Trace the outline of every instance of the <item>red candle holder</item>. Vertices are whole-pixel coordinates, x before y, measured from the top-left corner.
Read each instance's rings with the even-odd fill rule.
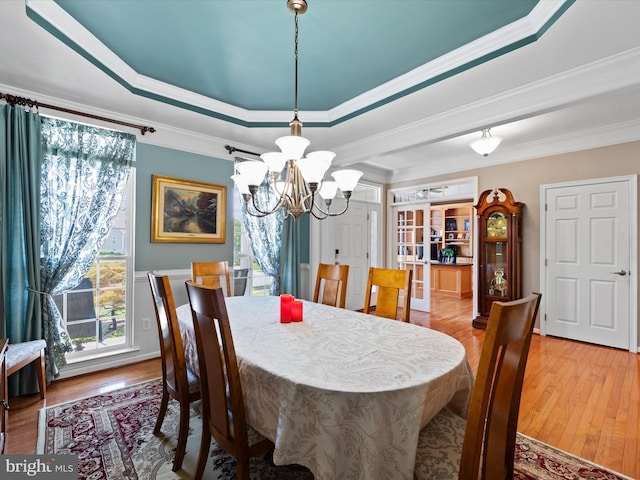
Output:
[[[303,304],[301,300],[293,300],[291,308],[291,320],[294,322],[301,322],[303,318]]]
[[[281,294],[280,297],[280,323],[290,323],[292,319],[292,306],[294,299],[293,295],[287,294]]]

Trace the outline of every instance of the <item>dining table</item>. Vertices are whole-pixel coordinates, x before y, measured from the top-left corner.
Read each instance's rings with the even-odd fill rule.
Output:
[[[317,480],[355,479],[412,479],[420,430],[443,408],[465,417],[474,380],[474,376],[463,345],[449,335],[424,327],[303,300],[303,318],[301,322],[280,323],[280,298],[276,296],[239,296],[225,298],[240,374],[248,423],[257,431],[274,442],[273,462],[277,465],[299,464],[308,467]],[[186,304],[177,308],[187,362],[195,374],[199,372],[190,306]]]

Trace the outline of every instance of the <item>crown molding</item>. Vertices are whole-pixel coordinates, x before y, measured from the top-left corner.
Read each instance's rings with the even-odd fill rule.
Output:
[[[493,153],[487,157],[481,157],[471,151],[467,154],[454,158],[450,158],[445,162],[440,162],[429,164],[429,177],[453,173],[457,173],[491,166],[507,164],[540,158],[637,141],[640,141],[640,120],[611,125],[558,136],[550,137],[538,141],[525,143],[510,147],[501,147]],[[388,184],[425,178],[424,172],[419,173],[413,169],[405,169],[396,171],[388,180]]]
[[[208,134],[204,134],[161,123],[151,122],[156,131],[142,136],[139,130],[118,126],[118,130],[131,130],[136,136],[138,142],[226,160],[233,160],[224,146],[229,144],[230,140]],[[150,123],[148,119],[123,115],[117,112],[98,108],[39,93],[0,84],[0,91],[14,95],[34,99],[41,103],[47,103],[68,109],[80,111],[88,114],[110,118],[129,123]],[[107,122],[88,118],[42,107],[38,107],[41,114],[47,116],[110,129],[114,129],[114,124]],[[261,149],[254,145],[235,143],[236,147],[251,150]]]
[[[574,1],[552,0],[539,2],[528,16],[482,37],[391,80],[340,105],[329,111],[329,120],[334,123],[344,118],[352,118],[355,112],[363,113],[388,102],[443,80],[479,64],[483,63],[536,40],[545,29],[562,13],[571,5]]]
[[[504,54],[536,40],[575,0],[546,0],[537,4],[528,16],[487,35],[327,111],[301,111],[300,115],[308,126],[331,126],[360,115]],[[174,106],[246,127],[281,127],[289,124],[291,111],[252,111],[222,102],[139,74],[122,60],[84,27],[53,1],[26,0],[27,14],[31,19],[132,93]]]
[[[640,81],[640,46],[621,53],[508,91],[437,114],[343,145],[335,150],[343,167],[379,155],[381,151],[392,152],[447,139],[493,127],[557,109],[599,95],[637,85]]]

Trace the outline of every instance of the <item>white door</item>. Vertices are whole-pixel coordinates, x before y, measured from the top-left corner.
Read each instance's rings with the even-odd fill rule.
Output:
[[[631,226],[635,226],[635,181],[625,178],[542,187],[544,236],[542,248],[546,262],[544,286],[546,320],[542,326],[543,333],[560,337],[625,349],[633,349],[637,335],[635,325],[631,325],[631,311],[636,309],[630,302],[632,278],[630,270],[631,256],[635,257]]]
[[[380,240],[380,205],[351,200],[349,204],[349,209],[343,215],[313,222],[311,232],[313,242],[314,236],[314,231],[318,232],[320,243],[320,250],[319,263],[337,263],[349,265],[349,273],[347,289],[346,308],[355,310],[363,308],[369,265],[376,265],[378,261]],[[315,279],[318,265],[311,262],[312,285],[315,285]]]

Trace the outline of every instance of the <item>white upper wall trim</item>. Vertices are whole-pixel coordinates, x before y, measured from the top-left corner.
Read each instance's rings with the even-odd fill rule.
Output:
[[[341,165],[347,165],[377,154],[380,143],[385,145],[386,152],[404,148],[412,144],[416,145],[441,140],[463,132],[470,133],[478,130],[480,125],[486,128],[517,120],[536,112],[543,112],[552,107],[556,108],[559,102],[565,105],[600,94],[634,85],[640,82],[640,48],[636,48],[554,76],[538,81],[438,114],[429,116],[414,122],[342,146],[335,151],[342,161]]]
[[[301,111],[299,115],[309,123],[327,124],[361,111],[367,111],[371,106],[422,84],[438,76],[462,67],[522,40],[536,35],[563,6],[567,0],[545,0],[537,4],[528,17],[515,22],[455,50],[350,100],[328,111]],[[41,17],[69,39],[128,87],[173,100],[167,103],[174,104],[176,101],[247,123],[288,123],[291,118],[291,111],[252,111],[237,107],[139,74],[123,61],[54,1],[26,0],[27,7]]]

